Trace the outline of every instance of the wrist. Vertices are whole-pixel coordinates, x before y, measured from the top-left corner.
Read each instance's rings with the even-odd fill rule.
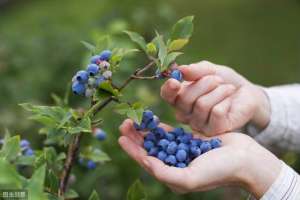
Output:
[[[246,190],[253,194],[257,200],[258,199],[261,198],[268,190],[275,181],[279,175],[282,167],[282,163],[277,157],[267,150],[255,142],[245,149],[247,156],[244,160],[242,169],[240,177],[241,182]]]
[[[255,97],[257,100],[257,105],[253,116],[251,120],[251,123],[256,126],[259,130],[262,130],[266,128],[270,121],[271,115],[271,108],[268,96],[267,95],[261,86],[254,86],[255,95],[256,93]]]

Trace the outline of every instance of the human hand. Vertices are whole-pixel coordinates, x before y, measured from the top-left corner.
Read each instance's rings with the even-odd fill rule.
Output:
[[[209,136],[211,136],[235,130],[240,128],[250,121],[259,128],[263,129],[269,123],[270,117],[270,108],[269,101],[262,88],[253,84],[229,67],[218,65],[206,61],[202,61],[195,64],[179,66],[179,70],[183,73],[184,81],[181,83],[174,79],[169,79],[161,88],[161,97],[176,108],[176,116],[177,120],[183,123],[189,124],[193,130],[199,131]]]
[[[222,146],[203,154],[192,161],[188,167],[184,168],[179,168],[167,166],[163,162],[156,158],[151,156],[147,156],[147,152],[142,148],[143,140],[143,136],[140,132],[136,131],[131,120],[125,120],[120,127],[120,130],[122,135],[119,139],[119,143],[126,152],[131,157],[149,173],[161,182],[167,185],[173,192],[182,193],[204,191],[227,185],[237,185],[244,188],[259,198],[264,194],[275,180],[280,172],[281,166],[281,162],[271,153],[256,143],[253,139],[246,135],[237,133],[225,134],[218,136],[222,141]],[[167,130],[171,130],[172,128],[164,124],[159,125]]]

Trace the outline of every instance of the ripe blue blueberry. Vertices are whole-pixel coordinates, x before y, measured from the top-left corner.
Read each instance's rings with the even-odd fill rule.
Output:
[[[171,73],[171,78],[175,79],[179,81],[182,81],[183,77],[181,71],[177,70],[173,70]]]
[[[148,122],[147,124],[147,128],[151,130],[152,130],[158,127],[159,121],[158,121],[153,118],[153,119]]]
[[[150,110],[145,110],[143,113],[143,121],[144,119],[147,123],[149,120],[152,120],[154,116],[153,112]]]
[[[221,146],[221,140],[217,138],[214,138],[210,140],[210,142],[212,149],[213,149],[217,148]]]
[[[76,81],[72,83],[72,90],[74,94],[81,95],[85,95],[85,91],[86,89],[85,84],[81,83],[77,81]]]
[[[135,129],[135,130],[140,131],[142,130],[139,124],[135,122],[134,121],[133,125]]]
[[[161,147],[164,151],[166,149],[170,142],[169,141],[165,139],[161,139],[160,141],[159,139],[158,146]]]
[[[177,136],[180,136],[184,134],[184,132],[183,128],[175,128],[171,131]]]
[[[154,143],[151,141],[144,141],[144,148],[148,151],[150,151],[151,148],[154,147]]]
[[[156,156],[157,155],[159,150],[158,147],[153,147],[149,150],[148,155],[152,156]]]
[[[96,167],[96,163],[94,161],[90,160],[87,162],[87,168],[92,170],[93,169],[97,168]]]
[[[183,134],[185,135],[178,136],[177,139],[180,143],[184,143],[188,144],[192,138],[192,135],[190,134]]]
[[[184,143],[180,143],[177,148],[179,150],[185,150],[187,153],[189,150],[189,146],[188,145]]]
[[[173,141],[174,142],[170,142],[167,147],[166,151],[168,154],[172,154],[172,155],[176,153],[177,147],[177,143]]]
[[[98,74],[99,70],[99,66],[96,64],[89,64],[87,68],[87,73],[91,76],[96,76],[94,75]]]
[[[190,149],[190,151],[193,156],[193,157],[197,157],[197,156],[201,155],[201,149],[197,146],[191,146]]]
[[[175,166],[177,162],[176,157],[174,155],[170,155],[165,159],[165,163],[172,166]]]
[[[187,156],[187,152],[183,150],[178,150],[176,154],[176,159],[180,162],[184,162],[186,160]]]
[[[98,64],[96,63],[100,60],[100,56],[98,55],[94,55],[96,56],[92,56],[90,60],[91,63],[96,64]]]
[[[30,142],[27,140],[24,139],[20,141],[20,146],[23,150],[23,148],[28,148],[30,146]]]
[[[84,165],[84,159],[80,157],[78,161],[80,163],[78,164]]]
[[[106,139],[106,134],[102,129],[98,128],[97,127],[94,131],[95,136],[97,140],[102,141]]]
[[[201,152],[204,153],[210,150],[211,150],[211,146],[209,142],[205,141],[204,140],[200,146]]]
[[[190,142],[190,146],[198,146],[199,142],[198,144],[198,140],[194,139],[193,138]]]
[[[177,162],[176,167],[181,168],[185,168],[187,165],[184,163],[178,163]]]
[[[25,150],[24,155],[27,156],[33,156],[34,155],[34,151],[32,149],[28,148],[29,149]]]
[[[157,155],[157,158],[162,161],[164,161],[167,157],[167,156],[166,152],[162,151],[159,151]]]
[[[174,141],[175,139],[175,135],[171,132],[165,134],[165,138],[170,141]]]
[[[145,140],[149,141],[156,142],[156,138],[154,133],[150,132],[146,135]]]
[[[103,60],[108,61],[109,60],[112,54],[113,53],[109,50],[105,50],[101,52],[100,56],[100,60],[105,61]]]
[[[155,133],[156,136],[160,139],[164,138],[166,134],[166,132],[163,128],[159,127],[156,128],[151,132]]]
[[[81,83],[87,83],[89,76],[88,72],[87,72],[83,70],[79,71],[76,73],[76,80]]]

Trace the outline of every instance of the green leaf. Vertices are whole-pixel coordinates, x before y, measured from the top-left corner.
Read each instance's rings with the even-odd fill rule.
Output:
[[[69,190],[68,189],[64,195],[64,198],[67,199],[74,199],[79,197],[78,193],[74,190],[70,189]]]
[[[135,32],[128,31],[124,31],[130,38],[133,42],[137,43],[141,48],[142,50],[146,51],[146,44],[147,46],[145,39],[139,34]]]
[[[164,61],[162,65],[162,68],[159,70],[163,71],[167,69],[168,69],[168,68],[172,62],[174,62],[177,57],[183,54],[182,52],[173,52],[169,54],[168,54]]]
[[[163,63],[167,55],[167,47],[164,41],[163,42],[163,37],[157,33],[156,33],[157,35],[158,49],[159,53],[158,51],[158,57],[161,64]]]
[[[193,32],[193,16],[188,16],[181,19],[173,26],[171,36],[171,40],[180,39],[186,39],[190,38]]]
[[[91,121],[89,117],[86,117],[82,118],[80,122],[77,126],[73,127],[70,127],[68,130],[69,133],[72,134],[77,134],[81,132],[86,133],[90,133],[91,131]]]
[[[81,41],[82,44],[90,51],[94,54],[96,49],[97,48],[93,45],[85,41]]]
[[[87,200],[100,200],[100,198],[98,194],[94,189],[93,191],[89,197],[89,199]]]
[[[109,156],[104,152],[97,148],[92,148],[94,147],[90,146],[86,148],[81,152],[80,157],[81,157],[91,160],[95,162],[106,162],[111,160]]]
[[[54,193],[58,190],[59,186],[59,180],[58,178],[53,171],[54,170],[48,170],[46,177],[45,183],[45,187],[46,187],[53,193]]]
[[[127,200],[147,200],[147,195],[143,186],[140,180],[136,180],[131,186],[128,191],[127,194]]]
[[[18,174],[13,165],[9,164],[9,162],[4,160],[5,159],[0,159],[0,188],[3,189],[21,189],[22,185],[22,179],[20,175]]]
[[[190,41],[187,39],[178,39],[171,41],[171,42],[168,46],[168,50],[169,52],[174,51],[176,51],[181,49]]]
[[[152,42],[151,42],[147,44],[146,49],[146,53],[151,56],[156,56],[157,52],[157,50],[156,45]]]
[[[35,156],[18,156],[15,162],[15,164],[19,165],[28,166],[34,166],[35,158]]]
[[[119,103],[121,104],[117,104],[114,108],[114,110],[118,113],[122,115],[126,115],[128,111],[129,110],[131,109],[130,105],[126,103]]]
[[[44,183],[45,177],[46,165],[43,165],[37,169],[32,176],[26,188],[24,188],[28,190],[28,195],[30,200],[45,200],[47,199],[43,191],[44,189]]]
[[[119,91],[112,86],[110,81],[106,81],[102,82],[99,86],[99,89],[108,92],[114,96],[118,97],[119,95]]]
[[[0,152],[0,155],[6,159],[7,161],[11,161],[16,159],[18,155],[21,151],[20,145],[20,136],[13,136],[15,137],[5,138],[3,146]]]

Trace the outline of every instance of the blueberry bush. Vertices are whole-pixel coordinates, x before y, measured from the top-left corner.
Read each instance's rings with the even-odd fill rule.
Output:
[[[167,78],[173,78],[179,81],[183,80],[181,72],[177,69],[176,58],[182,54],[181,50],[188,43],[193,31],[193,17],[189,16],[181,19],[174,25],[169,35],[163,36],[156,31],[153,39],[148,42],[138,33],[129,31],[123,31],[140,49],[121,48],[107,36],[99,38],[95,45],[84,41],[80,42],[92,53],[88,63],[83,69],[79,69],[72,79],[69,88],[64,97],[53,96],[57,105],[53,106],[43,106],[24,103],[19,105],[32,114],[30,118],[43,125],[39,131],[44,137],[44,146],[40,149],[32,149],[29,141],[19,135],[12,136],[8,130],[0,143],[1,147],[0,156],[0,188],[15,189],[26,189],[31,200],[54,199],[78,199],[78,193],[72,189],[72,183],[76,177],[72,172],[72,168],[77,165],[89,170],[93,170],[104,165],[110,158],[98,145],[94,145],[84,142],[86,138],[91,137],[100,142],[108,137],[103,127],[105,119],[101,119],[101,111],[113,102],[115,112],[130,118],[134,121],[135,129],[145,135],[144,147],[150,156],[154,156],[171,166],[183,168],[187,166],[193,159],[202,154],[221,145],[221,141],[217,139],[206,141],[193,138],[191,133],[189,133],[182,128],[178,128],[168,131],[159,126],[159,118],[155,115],[140,102],[125,99],[122,91],[134,81],[153,80]],[[141,51],[146,55],[147,64],[136,68],[123,83],[117,84],[114,78],[125,61],[127,55]],[[129,189],[127,195],[127,200],[148,199],[140,181],[136,181]],[[83,108],[72,108],[68,100],[70,95],[76,95],[84,101],[89,102],[90,106]],[[92,191],[89,199],[93,200],[100,199],[96,191]]]

